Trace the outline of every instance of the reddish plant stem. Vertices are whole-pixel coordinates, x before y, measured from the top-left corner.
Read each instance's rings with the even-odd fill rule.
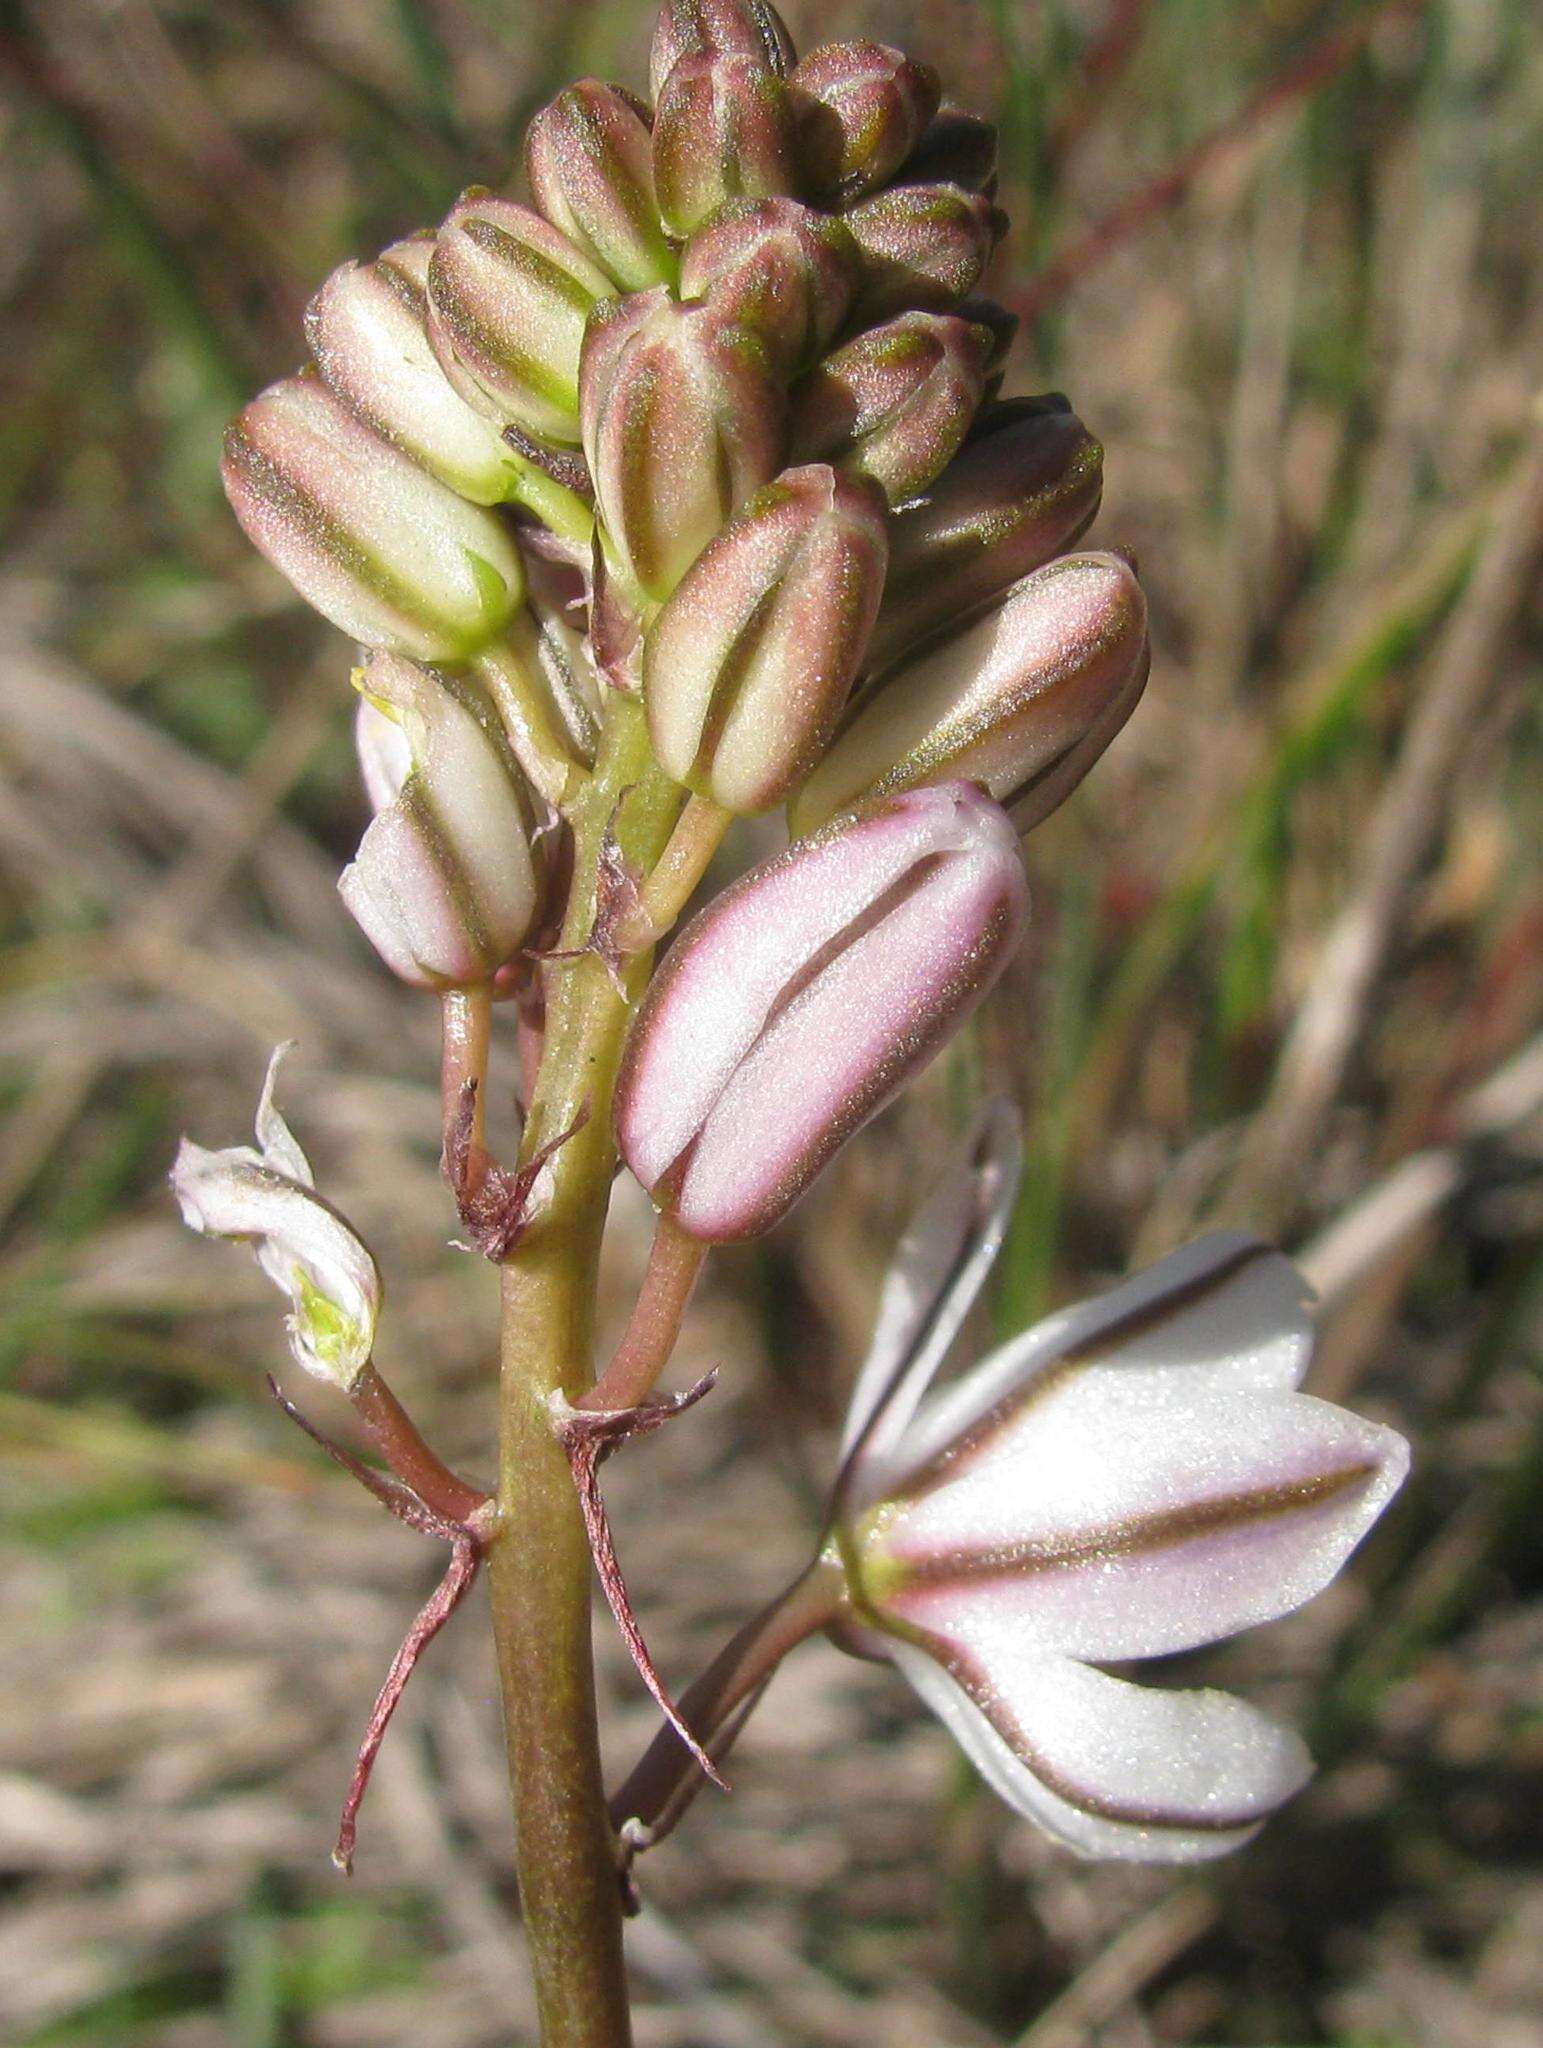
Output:
[[[486,1505],[487,1496],[458,1478],[428,1444],[372,1363],[365,1366],[349,1393],[362,1428],[390,1470],[448,1524],[465,1525]]]
[[[673,1353],[683,1317],[710,1246],[684,1232],[666,1212],[659,1213],[645,1278],[622,1338],[606,1370],[578,1406],[588,1410],[624,1410],[638,1407],[648,1398]]]

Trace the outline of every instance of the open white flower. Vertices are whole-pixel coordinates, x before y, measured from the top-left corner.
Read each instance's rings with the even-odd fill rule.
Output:
[[[1300,1739],[1227,1693],[1143,1688],[1095,1668],[1207,1644],[1295,1609],[1331,1581],[1406,1474],[1408,1446],[1392,1431],[1296,1391],[1312,1350],[1308,1288],[1289,1260],[1245,1233],[1221,1233],[1196,1242],[1095,1300],[1057,1313],[1006,1344],[923,1406],[923,1397],[998,1252],[1019,1169],[1016,1128],[997,1110],[979,1128],[966,1165],[943,1180],[901,1245],[848,1419],[833,1529],[858,1622],[848,1646],[892,1660],[950,1729],[987,1781],[1016,1809],[1086,1856],[1189,1863],[1238,1847],[1311,1773]]]
[[[290,1045],[280,1045],[270,1060],[255,1119],[256,1150],[244,1145],[211,1152],[184,1137],[170,1177],[185,1222],[200,1233],[252,1242],[259,1266],[291,1300],[286,1324],[294,1356],[306,1369],[347,1393],[370,1360],[381,1297],[380,1275],[373,1257],[346,1221],[316,1192],[309,1162],[274,1103],[276,1076]]]

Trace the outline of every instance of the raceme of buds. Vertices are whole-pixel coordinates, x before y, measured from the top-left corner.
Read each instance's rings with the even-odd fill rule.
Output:
[[[426,660],[461,660],[474,654],[499,632],[520,600],[524,576],[514,542],[499,515],[468,502],[366,426],[318,378],[294,377],[277,382],[248,404],[226,433],[222,471],[227,497],[249,539],[315,608],[354,640]]]
[[[845,1140],[878,1112],[942,1046],[995,982],[1012,952],[1027,913],[1027,893],[1014,830],[998,807],[970,785],[957,783],[906,794],[761,863],[707,906],[676,940],[650,987],[629,1035],[615,1101],[620,1150],[633,1172],[685,1234],[710,1242],[751,1238],[780,1220]]]
[[[663,600],[707,541],[781,467],[781,402],[759,343],[745,330],[724,321],[710,304],[680,306],[661,290],[619,302],[614,314],[591,321],[581,368],[583,440],[600,512],[622,568],[646,599]]]
[[[751,331],[764,345],[772,367],[791,376],[818,356],[844,322],[852,300],[859,262],[857,248],[840,218],[817,212],[788,197],[730,202],[717,209],[687,242],[681,257],[680,288],[685,299],[710,298],[721,316]]]
[[[856,336],[816,365],[793,396],[792,451],[798,459],[830,458],[876,482],[893,504],[902,502],[928,486],[946,466],[960,446],[981,398],[996,339],[990,329],[953,316],[911,311]]]
[[[864,281],[860,296],[861,316],[870,322],[909,308],[948,310],[971,294],[1002,231],[1003,217],[985,197],[948,183],[891,186],[854,206],[843,216],[864,258]]]
[[[515,424],[544,439],[570,445],[577,441],[577,374],[585,323],[592,307],[615,290],[609,277],[562,233],[530,208],[475,188],[462,195],[441,226],[428,273],[431,339],[448,378],[469,404],[501,423]]]
[[[630,94],[588,78],[562,91],[531,123],[524,146],[527,178],[535,202],[547,219],[625,291],[642,290],[673,279],[675,263],[659,221],[654,189],[650,129]]]
[[[675,64],[684,57],[737,56],[753,58],[781,77],[792,70],[795,55],[789,33],[769,0],[667,0],[658,14],[650,51],[650,90],[656,101]]]
[[[945,99],[903,168],[907,184],[951,184],[992,197],[997,185],[997,137],[995,127]]]
[[[294,1356],[310,1373],[347,1393],[370,1360],[381,1299],[380,1274],[370,1253],[343,1218],[316,1193],[310,1164],[273,1102],[277,1073],[288,1046],[279,1046],[270,1061],[255,1120],[256,1150],[246,1145],[211,1151],[183,1138],[170,1178],[184,1221],[199,1233],[251,1242],[261,1269],[291,1301],[287,1329]]]
[[[391,246],[373,263],[348,262],[333,272],[309,304],[305,318],[307,340],[325,383],[370,425],[458,493],[476,503],[493,504],[508,498],[519,473],[516,460],[497,426],[468,405],[448,381],[428,338],[427,276],[434,245],[432,239],[418,237]]]
[[[869,669],[876,674],[934,632],[962,622],[1077,539],[1095,516],[1101,495],[1103,451],[1063,399],[1055,397],[1008,402],[977,421],[966,444],[925,495],[900,510],[891,522],[891,555],[883,605],[870,654]]]
[[[1063,801],[1122,727],[1142,693],[1149,667],[1146,604],[1134,573],[1122,558],[1105,552],[1060,557],[1022,581],[996,610],[905,664],[861,701],[791,808],[794,832],[810,831],[855,803],[902,789],[963,777],[981,783],[1006,808],[1020,832],[1029,831]]]
[[[489,979],[512,958],[537,915],[538,880],[531,853],[529,804],[524,785],[492,709],[473,683],[378,652],[359,677],[358,743],[365,784],[377,811],[338,887],[344,902],[387,965],[410,984],[438,988],[471,986]]]
[[[1141,1687],[1095,1666],[1189,1650],[1293,1611],[1333,1579],[1403,1480],[1408,1448],[1393,1432],[1295,1390],[1312,1350],[1307,1289],[1289,1261],[1241,1232],[1204,1238],[1097,1299],[1060,1312],[1008,1343],[919,1408],[929,1382],[982,1283],[1017,1179],[989,1149],[940,1188],[908,1236],[885,1290],[873,1352],[859,1377],[832,1529],[855,1611],[847,1646],[892,1660],[948,1727],[987,1782],[1016,1809],[1081,1855],[1167,1862],[1203,1861],[1239,1846],[1311,1773],[1297,1736],[1227,1693]]]
[[[849,201],[884,183],[910,156],[939,105],[939,79],[930,66],[911,60],[899,51],[867,40],[823,44],[800,59],[789,80],[801,168],[817,195]]]
[[[793,193],[797,184],[785,81],[754,57],[683,57],[670,72],[656,103],[653,136],[654,181],[661,218],[673,235],[688,236],[725,201]]]
[[[702,551],[654,622],[643,648],[644,697],[654,751],[668,775],[730,811],[751,814],[775,807],[813,765],[830,734],[861,663],[882,590],[887,548],[882,504],[869,488],[821,464],[787,470]]]

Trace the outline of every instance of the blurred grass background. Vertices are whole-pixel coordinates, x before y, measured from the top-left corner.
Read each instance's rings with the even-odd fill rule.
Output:
[[[1155,675],[1138,717],[1073,805],[1032,840],[1035,934],[1011,983],[950,1067],[861,1142],[769,1248],[723,1259],[681,1363],[730,1366],[712,1403],[615,1469],[609,1491],[655,1649],[681,1681],[804,1553],[885,1245],[963,1087],[1007,1081],[1029,1109],[1033,1164],[992,1315],[1004,1329],[1225,1217],[1301,1248],[1327,1299],[1317,1389],[1399,1422],[1418,1443],[1417,1477],[1346,1583],[1263,1637],[1182,1662],[1301,1719],[1325,1769],[1241,1858],[1199,1877],[1077,1866],[982,1799],[895,1682],[816,1648],[788,1667],[741,1750],[732,1801],[709,1799],[642,1871],[649,1908],[633,1930],[643,2044],[1053,2048],[1334,2043],[1340,2048],[1536,2048],[1543,2035],[1543,1395],[1539,1383],[1540,652],[1543,40],[1534,0],[1445,0],[1379,10],[1307,0],[792,0],[798,41],[872,32],[932,59],[951,93],[999,120],[1010,238],[995,283],[1028,314],[1008,388],[1064,387],[1110,451],[1100,540],[1135,550],[1154,605]],[[573,74],[641,80],[648,30],[636,0],[11,0],[1,9],[0,940],[0,2034],[20,2048],[469,2048],[530,2039],[489,1664],[474,1613],[435,1647],[385,1751],[351,1888],[326,1865],[334,1808],[372,1687],[438,1562],[321,1462],[261,1392],[282,1348],[273,1304],[248,1263],[183,1238],[162,1178],[180,1129],[223,1143],[245,1130],[268,1046],[297,1036],[288,1105],[334,1196],[374,1242],[391,1279],[383,1358],[452,1453],[486,1471],[493,1302],[488,1274],[453,1251],[435,1169],[435,1018],[367,957],[332,892],[362,819],[347,737],[346,651],[243,545],[217,491],[218,431],[242,396],[297,358],[300,308],[333,263],[438,217],[463,183],[507,181],[523,121]],[[602,1633],[607,1742],[622,1765],[652,1726],[634,1679]],[[641,1253],[641,1205],[621,1194],[615,1306]]]

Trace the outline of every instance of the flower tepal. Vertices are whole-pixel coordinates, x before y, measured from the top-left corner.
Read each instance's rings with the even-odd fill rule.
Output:
[[[1014,1807],[1083,1855],[1174,1862],[1201,1861],[1240,1845],[1311,1773],[1299,1738],[1226,1693],[1141,1687],[1095,1667],[1194,1648],[1289,1612],[1325,1587],[1381,1512],[1407,1471],[1408,1447],[1394,1432],[1296,1390],[1312,1349],[1308,1291],[1289,1260],[1241,1232],[1204,1238],[1105,1295],[1037,1324],[923,1406],[924,1389],[983,1280],[1015,1178],[998,1145],[981,1147],[942,1187],[902,1248],[849,1426],[833,1531],[857,1619],[849,1642],[893,1661],[954,1734],[988,1782]],[[994,1173],[995,1186],[980,1203],[969,1198]]]
[[[276,1078],[288,1045],[277,1048],[270,1061],[255,1120],[256,1147],[238,1146],[212,1151],[183,1138],[170,1178],[185,1222],[199,1233],[251,1242],[261,1269],[291,1300],[287,1326],[294,1357],[311,1373],[347,1393],[370,1360],[381,1299],[380,1276],[373,1257],[346,1221],[316,1192],[309,1161],[274,1104]]]

